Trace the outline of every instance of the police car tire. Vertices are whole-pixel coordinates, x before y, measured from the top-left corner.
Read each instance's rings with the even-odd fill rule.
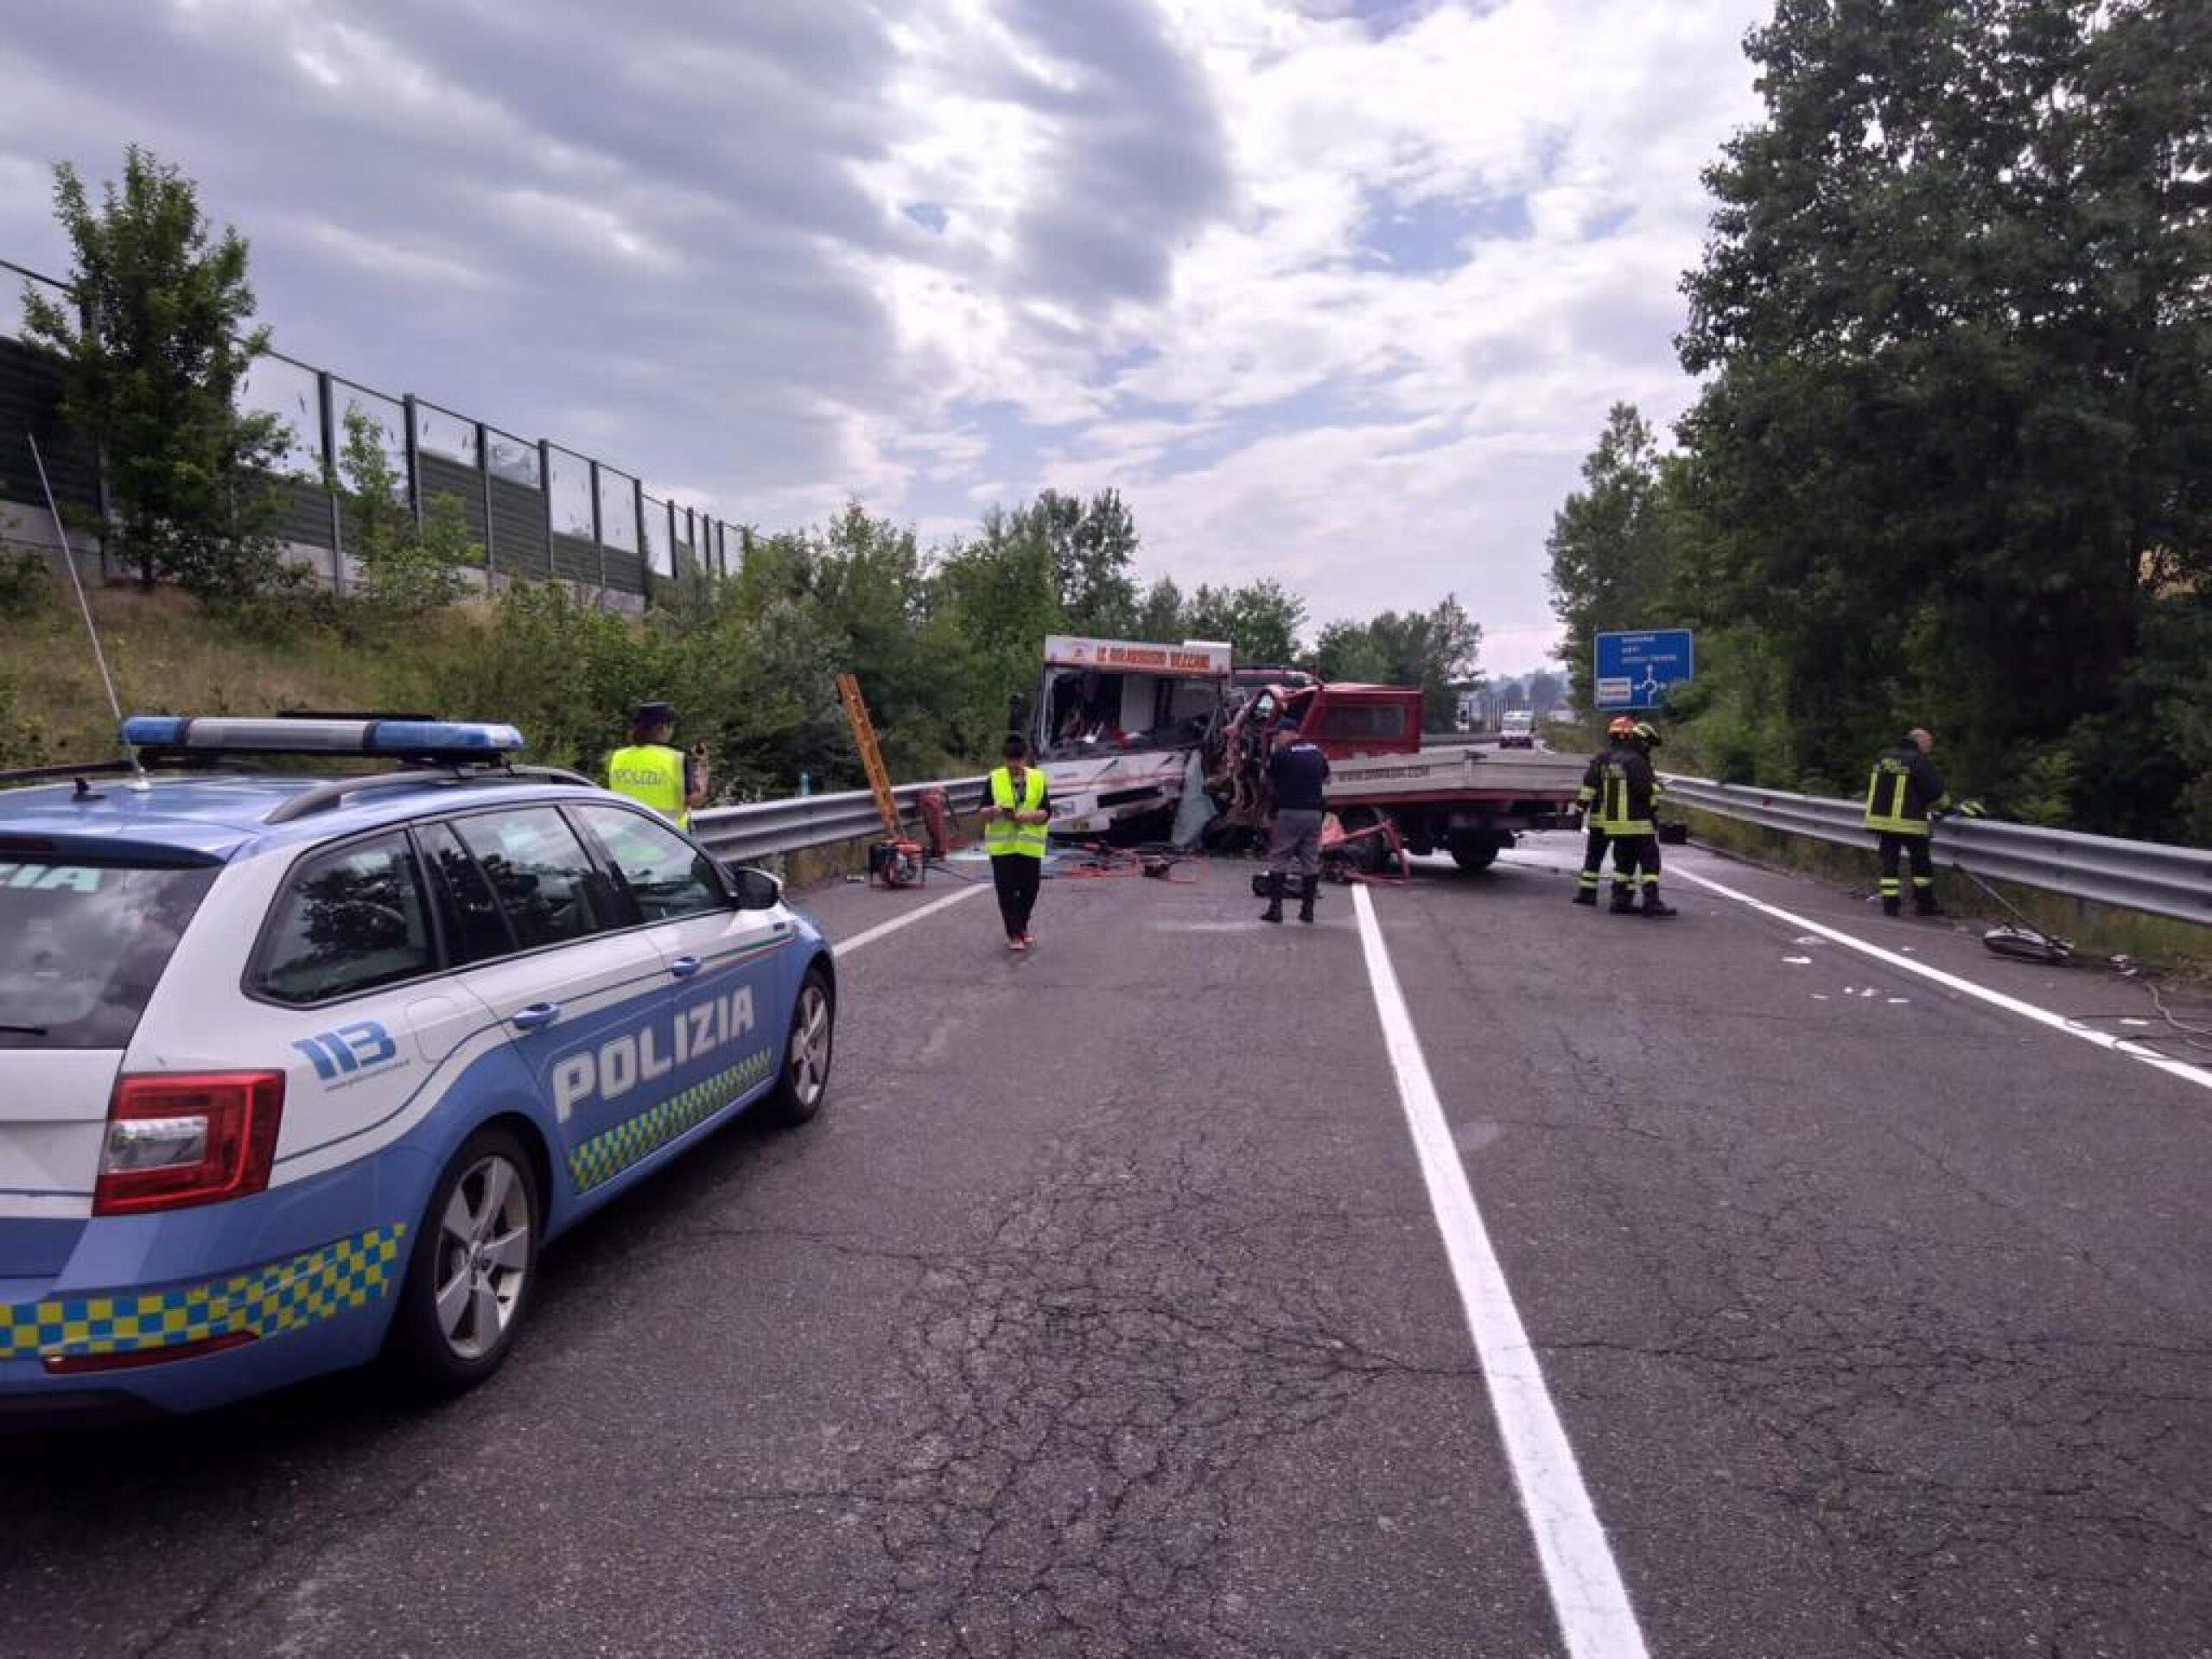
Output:
[[[794,1001],[776,1089],[762,1109],[770,1124],[792,1128],[817,1116],[826,1096],[830,1068],[834,1057],[835,998],[827,976],[817,968],[808,972]],[[812,1008],[818,1005],[828,1022],[821,1062],[819,1083],[810,1096],[798,1084],[792,1060]]]
[[[543,1226],[543,1209],[534,1160],[515,1135],[505,1128],[487,1124],[474,1132],[448,1161],[434,1187],[416,1234],[396,1313],[386,1354],[405,1381],[419,1392],[435,1396],[459,1393],[486,1379],[503,1363],[534,1300]],[[528,1255],[514,1305],[497,1338],[479,1355],[457,1353],[442,1328],[436,1305],[436,1281],[442,1257],[442,1221],[460,1183],[487,1159],[499,1159],[511,1167],[528,1211]]]

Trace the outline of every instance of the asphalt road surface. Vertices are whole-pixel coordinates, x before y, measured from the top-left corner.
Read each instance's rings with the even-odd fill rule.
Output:
[[[1262,927],[1240,864],[1196,881],[1048,881],[1032,958],[1002,951],[988,896],[938,879],[921,895],[829,888],[808,902],[849,952],[831,1105],[795,1135],[739,1126],[569,1237],[546,1259],[533,1325],[492,1384],[430,1411],[394,1403],[372,1375],[323,1382],[208,1418],[0,1446],[0,1652],[27,1655],[1152,1656],[1823,1659],[1831,1655],[2212,1657],[2212,1090],[2078,1034],[2146,1036],[2147,999],[2110,975],[1999,963],[1960,929],[1885,920],[1851,894],[1670,849],[1671,923],[1572,908],[1566,837],[1535,837],[1485,875],[1325,895],[1319,926]],[[1394,1039],[1378,963],[1401,988],[1405,1026]]]

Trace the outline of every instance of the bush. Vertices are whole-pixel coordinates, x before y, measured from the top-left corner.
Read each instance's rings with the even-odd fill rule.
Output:
[[[28,548],[14,550],[0,549],[0,617],[22,618],[32,616],[42,610],[52,595],[54,584],[42,554]]]

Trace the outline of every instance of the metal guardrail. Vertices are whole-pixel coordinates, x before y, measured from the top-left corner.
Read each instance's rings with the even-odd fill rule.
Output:
[[[1948,817],[1933,826],[1933,850],[1939,867],[2097,903],[2212,926],[2212,849],[2174,847],[1988,820]],[[1667,775],[1668,800],[1783,832],[1872,850],[1874,836],[1863,826],[1864,804]]]
[[[872,792],[862,790],[704,810],[693,814],[693,836],[718,859],[737,862],[882,834],[882,825]],[[951,811],[963,815],[981,809],[987,779],[981,776],[900,786],[893,791],[903,816],[915,817],[921,792],[933,787],[945,790]]]

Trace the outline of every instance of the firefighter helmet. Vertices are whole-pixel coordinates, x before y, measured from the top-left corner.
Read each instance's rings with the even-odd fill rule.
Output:
[[[1654,749],[1661,746],[1663,741],[1658,730],[1647,721],[1637,721],[1632,728],[1632,735],[1647,749]]]

